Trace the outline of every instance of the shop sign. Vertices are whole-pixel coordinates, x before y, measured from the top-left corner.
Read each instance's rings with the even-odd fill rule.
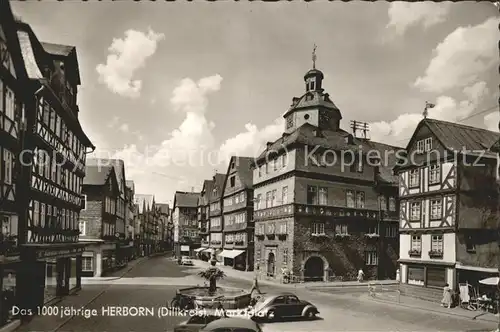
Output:
[[[43,259],[57,257],[69,257],[73,256],[77,254],[83,253],[85,248],[81,247],[82,248],[72,248],[50,249],[37,251],[37,259]]]
[[[188,251],[190,251],[190,247],[188,246],[182,245],[181,247],[181,251],[185,252],[184,251],[190,252]]]

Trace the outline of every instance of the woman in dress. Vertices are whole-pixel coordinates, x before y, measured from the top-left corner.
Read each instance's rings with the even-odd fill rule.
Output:
[[[452,296],[451,291],[451,287],[450,289],[449,284],[446,284],[443,289],[443,297],[441,303],[442,306],[444,307],[451,308]]]

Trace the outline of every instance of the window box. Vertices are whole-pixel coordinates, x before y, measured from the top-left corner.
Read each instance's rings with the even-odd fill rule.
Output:
[[[379,234],[375,233],[367,233],[366,232],[365,237],[370,238],[379,238],[380,236]]]
[[[408,255],[411,257],[421,257],[421,252],[422,251],[413,249],[408,251]]]
[[[350,234],[337,234],[339,233],[335,234],[335,238],[342,239],[351,237],[350,236]]]
[[[430,258],[442,258],[443,256],[443,252],[439,250],[430,250],[429,253],[428,252]]]
[[[329,236],[325,233],[311,233],[311,236],[314,237],[326,237]]]

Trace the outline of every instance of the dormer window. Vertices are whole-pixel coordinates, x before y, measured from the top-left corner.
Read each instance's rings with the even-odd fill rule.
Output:
[[[348,144],[353,144],[353,136],[351,135],[349,135],[345,137],[345,143]]]
[[[286,120],[286,128],[288,129],[292,127],[293,127],[294,122],[293,121],[293,117],[291,114]]]
[[[432,138],[430,137],[425,139],[417,141],[417,147],[416,149],[417,153],[423,153],[428,152],[432,150]]]

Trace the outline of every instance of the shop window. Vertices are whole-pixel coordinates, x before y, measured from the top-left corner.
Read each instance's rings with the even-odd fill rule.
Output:
[[[426,279],[427,286],[436,287],[444,287],[446,283],[446,269],[444,268],[431,267],[427,267],[427,281]]]
[[[420,286],[424,286],[424,268],[422,267],[408,267],[408,284],[416,285]]]

